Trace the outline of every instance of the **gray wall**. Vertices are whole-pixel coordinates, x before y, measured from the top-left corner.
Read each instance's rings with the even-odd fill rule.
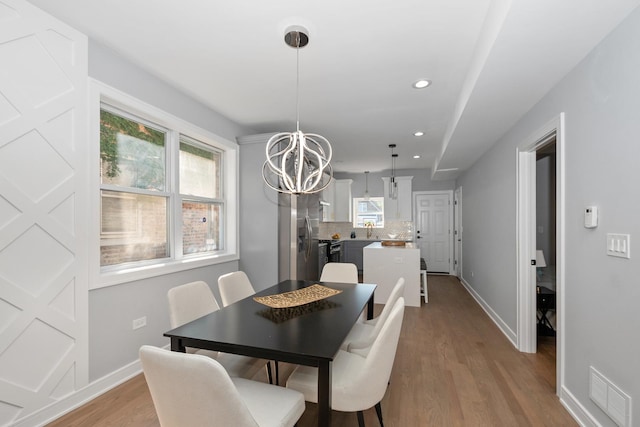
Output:
[[[116,370],[138,359],[138,348],[143,344],[168,345],[168,339],[162,337],[162,333],[169,329],[168,310],[166,295],[168,288],[195,280],[204,280],[211,286],[220,301],[217,291],[217,279],[219,275],[238,269],[238,261],[222,264],[94,290],[89,292],[89,380],[93,381]],[[128,62],[112,51],[97,43],[89,41],[89,76],[139,99],[234,142],[237,135],[252,133],[250,129],[243,128],[226,119],[217,113]],[[147,316],[147,327],[132,331],[132,320],[143,316]]]
[[[246,272],[256,290],[261,290],[278,282],[278,193],[264,185],[261,173],[265,157],[266,138],[264,142],[240,144],[240,225],[240,269]]]
[[[197,280],[203,280],[210,285],[219,303],[221,299],[217,289],[217,278],[221,275],[238,269],[238,262],[229,262],[205,268],[201,268],[93,290],[89,291],[89,380],[94,381],[138,359],[138,349],[145,344],[164,346],[169,344],[169,339],[161,335],[170,328],[168,313],[167,291],[175,286]],[[143,316],[147,316],[147,326],[136,330],[132,330],[132,320]]]
[[[637,402],[640,396],[640,342],[638,338],[640,290],[640,255],[632,253],[630,261],[605,255],[607,233],[628,233],[637,239],[640,235],[638,216],[640,205],[636,184],[640,181],[640,114],[640,10],[637,9],[528,113],[471,168],[457,182],[463,187],[464,265],[463,277],[512,329],[516,331],[516,147],[530,135],[560,113],[565,112],[566,243],[564,388],[603,426],[615,425],[589,398],[589,366],[595,367],[635,400],[633,418],[636,423],[640,418]],[[597,205],[601,211],[597,229],[584,229],[583,210],[587,205]],[[554,64],[539,64],[543,67]]]

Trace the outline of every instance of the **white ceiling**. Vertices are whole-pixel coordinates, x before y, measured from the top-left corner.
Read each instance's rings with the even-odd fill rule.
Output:
[[[285,45],[283,38],[287,26],[300,24],[309,30],[310,44],[300,51],[300,127],[304,132],[318,133],[331,140],[334,150],[333,170],[356,172],[385,170],[391,167],[389,143],[397,143],[397,168],[437,168],[434,179],[450,179],[471,165],[638,4],[640,0],[333,0],[275,0],[215,1],[193,0],[144,2],[127,0],[30,0],[35,4],[231,119],[260,133],[295,130],[296,104],[296,50]],[[422,77],[434,81],[431,87],[421,90],[412,89],[411,84]],[[426,132],[424,137],[412,136],[417,129]]]

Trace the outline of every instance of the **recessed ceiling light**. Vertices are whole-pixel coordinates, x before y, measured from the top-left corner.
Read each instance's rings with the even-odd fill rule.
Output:
[[[419,89],[425,88],[429,86],[431,83],[431,81],[425,79],[421,79],[421,80],[416,81],[413,85],[414,88]]]
[[[413,157],[414,159],[418,159],[422,156],[418,155],[414,155]]]
[[[414,131],[414,136],[419,137],[424,135],[424,132],[422,131],[416,131],[415,133]]]

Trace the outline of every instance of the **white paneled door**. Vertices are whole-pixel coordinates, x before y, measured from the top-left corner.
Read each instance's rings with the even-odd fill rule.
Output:
[[[451,229],[452,213],[451,206],[452,192],[418,192],[414,193],[415,202],[414,207],[414,213],[416,232],[416,241],[421,253],[421,257],[425,259],[428,272],[451,273],[452,247]]]
[[[0,0],[0,425],[9,425],[76,391],[88,383],[87,280],[87,213],[86,132],[87,38],[22,0]]]

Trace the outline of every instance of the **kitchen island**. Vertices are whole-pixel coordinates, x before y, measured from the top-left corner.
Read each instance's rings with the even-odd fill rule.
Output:
[[[406,306],[420,307],[420,250],[411,242],[406,242],[404,246],[385,246],[380,242],[374,242],[365,247],[363,251],[363,283],[373,283],[377,285],[374,298],[374,303],[385,304],[393,288],[400,277],[405,278],[405,287],[404,296]]]

